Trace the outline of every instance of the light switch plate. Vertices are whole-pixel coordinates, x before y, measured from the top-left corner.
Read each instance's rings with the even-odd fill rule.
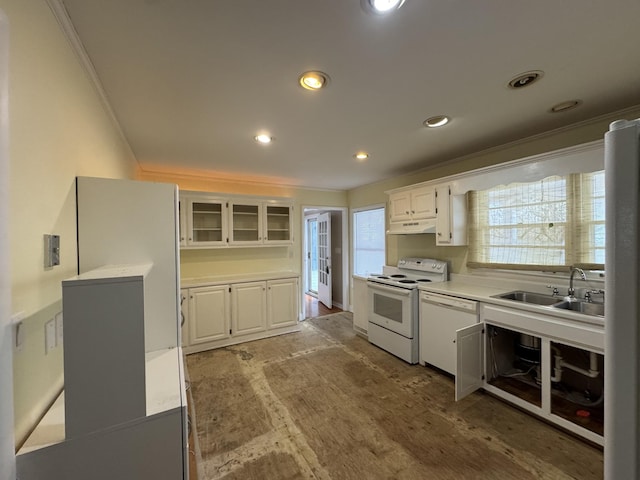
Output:
[[[56,323],[54,318],[52,318],[46,322],[45,327],[45,354],[48,354],[56,345]]]
[[[56,314],[55,319],[56,341],[56,346],[61,346],[63,342],[63,316],[62,312],[60,312]]]
[[[49,269],[60,264],[60,236],[58,235],[44,234],[44,265],[45,269]]]
[[[19,352],[23,350],[26,334],[26,330],[22,320],[25,318],[24,312],[21,311],[11,316],[10,320],[13,327],[13,339],[14,351]]]

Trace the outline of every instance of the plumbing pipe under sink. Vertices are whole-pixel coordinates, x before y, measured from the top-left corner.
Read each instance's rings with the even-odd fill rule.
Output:
[[[555,354],[554,357],[554,374],[551,378],[551,382],[560,382],[562,377],[563,367],[588,377],[591,378],[595,378],[600,374],[597,363],[597,354],[594,352],[589,352],[590,358],[590,363],[589,370],[584,369],[564,361],[559,349],[555,347],[551,347]]]

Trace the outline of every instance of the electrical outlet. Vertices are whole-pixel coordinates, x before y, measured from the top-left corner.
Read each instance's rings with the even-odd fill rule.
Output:
[[[56,345],[60,347],[63,343],[63,316],[62,312],[60,312],[56,314],[55,319],[56,341]]]
[[[56,325],[55,318],[51,318],[50,320],[45,323],[45,354],[48,354],[52,349],[56,347]]]
[[[24,318],[24,312],[21,311],[11,316],[10,321],[13,328],[13,339],[14,351],[19,352],[23,350],[25,339],[26,334],[26,330],[22,321]]]

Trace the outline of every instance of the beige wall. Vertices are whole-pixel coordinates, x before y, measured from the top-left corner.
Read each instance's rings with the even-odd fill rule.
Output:
[[[8,42],[9,38],[8,20],[0,9],[0,478],[13,479],[16,475],[15,468],[13,422],[13,393],[11,388],[13,375],[12,362],[12,327],[10,323],[10,299],[9,270],[8,265],[10,256],[8,240],[9,220],[9,181],[8,177],[9,169],[8,146]]]
[[[12,312],[24,312],[26,337],[23,350],[14,354],[15,433],[19,443],[62,385],[62,347],[44,355],[44,322],[60,310],[61,280],[76,274],[75,199],[74,179],[76,175],[127,178],[133,177],[136,166],[128,147],[120,136],[47,4],[44,0],[0,0],[0,7],[8,17],[10,32],[9,68],[10,198],[9,232]],[[61,265],[48,270],[43,267],[43,236],[46,232],[61,236]]]

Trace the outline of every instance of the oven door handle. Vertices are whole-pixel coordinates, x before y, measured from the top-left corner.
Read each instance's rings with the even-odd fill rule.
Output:
[[[390,287],[375,283],[376,282],[369,282],[368,284],[369,288],[376,290],[383,291],[395,295],[410,296],[413,290],[414,289],[405,289],[401,287]]]

